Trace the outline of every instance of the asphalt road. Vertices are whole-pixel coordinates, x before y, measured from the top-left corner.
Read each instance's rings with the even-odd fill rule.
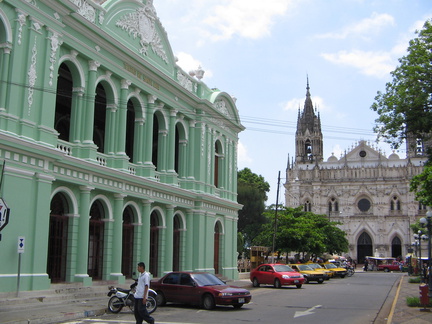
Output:
[[[352,278],[332,279],[321,284],[313,283],[304,285],[300,290],[294,287],[284,287],[280,289],[276,289],[270,286],[263,286],[259,288],[248,287],[252,293],[252,302],[237,310],[232,307],[218,307],[212,311],[207,311],[196,307],[170,304],[163,307],[159,307],[153,315],[157,323],[170,323],[174,324],[187,323],[306,323],[342,323],[357,324],[374,323],[393,286],[400,279],[401,273],[368,272],[355,274]],[[129,311],[123,311],[119,314],[107,314],[96,318],[65,322],[66,323],[88,324],[111,323],[135,323],[133,314]]]

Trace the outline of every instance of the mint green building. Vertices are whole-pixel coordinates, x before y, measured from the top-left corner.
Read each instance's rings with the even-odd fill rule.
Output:
[[[234,99],[225,92],[209,88],[201,81],[204,71],[200,68],[188,74],[178,66],[164,30],[151,0],[2,0],[0,6],[0,160],[3,171],[0,194],[10,209],[9,223],[1,230],[0,253],[0,292],[14,291],[17,287],[18,259],[18,237],[24,237],[24,251],[21,255],[20,290],[47,290],[51,283],[81,282],[87,286],[96,280],[116,280],[121,283],[135,271],[137,262],[144,261],[149,272],[156,278],[171,270],[206,271],[232,278],[237,278],[237,212],[241,207],[237,202],[237,153],[238,133],[243,130]]]

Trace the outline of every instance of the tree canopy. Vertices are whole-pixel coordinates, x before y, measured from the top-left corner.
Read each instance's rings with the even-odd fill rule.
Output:
[[[297,252],[305,254],[322,255],[323,253],[336,254],[348,251],[348,241],[346,237],[346,233],[336,226],[340,224],[328,220],[326,215],[320,215],[309,212],[303,212],[300,208],[279,207],[277,215],[277,226],[275,242],[275,250],[283,252]],[[272,246],[274,230],[274,222],[275,212],[274,205],[266,210],[265,215],[269,221],[263,227],[259,236],[254,241],[255,245]]]
[[[261,230],[261,225],[267,221],[263,213],[265,210],[265,202],[267,199],[267,193],[270,189],[270,185],[265,180],[262,176],[254,173],[248,168],[244,168],[243,170],[238,171],[238,186],[237,190],[238,194],[237,199],[239,203],[243,205],[243,208],[239,211],[238,232],[242,233],[244,237],[244,244],[248,246]]]
[[[409,42],[408,54],[399,59],[400,65],[391,73],[392,77],[392,81],[387,83],[385,92],[378,92],[371,109],[377,112],[379,116],[375,121],[376,123],[375,130],[378,134],[379,138],[384,138],[393,148],[397,148],[406,140],[407,134],[412,134],[416,138],[425,139],[429,134],[432,127],[432,26],[432,22],[429,20],[425,22],[422,30],[415,32],[418,36]]]

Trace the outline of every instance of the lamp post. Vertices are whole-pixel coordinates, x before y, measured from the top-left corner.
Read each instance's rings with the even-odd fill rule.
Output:
[[[424,217],[420,219],[420,223],[424,226],[425,225],[428,231],[428,282],[429,298],[431,298],[432,296],[432,279],[431,250],[431,246],[432,226],[432,211],[428,210],[426,214],[426,218],[424,218]]]
[[[412,246],[415,247],[415,256],[418,257],[418,240],[416,240],[412,242]],[[419,262],[416,262],[416,266],[417,272],[414,273],[418,273],[419,269]]]
[[[418,242],[419,252],[419,256],[420,272],[420,276],[422,283],[426,278],[423,274],[423,266],[422,253],[421,242],[422,240],[426,241],[428,238],[425,234],[422,235],[422,231],[420,230],[419,229],[418,234],[414,234],[414,239],[415,237],[416,242]],[[420,221],[421,223],[421,220]]]

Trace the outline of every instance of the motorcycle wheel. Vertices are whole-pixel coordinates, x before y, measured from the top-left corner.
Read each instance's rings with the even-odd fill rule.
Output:
[[[157,308],[157,303],[155,298],[151,296],[149,296],[147,297],[146,306],[147,310],[149,314],[153,313]]]
[[[121,299],[120,299],[116,296],[112,296],[114,297],[111,297],[108,303],[108,310],[113,313],[119,313],[123,307],[123,303]]]

